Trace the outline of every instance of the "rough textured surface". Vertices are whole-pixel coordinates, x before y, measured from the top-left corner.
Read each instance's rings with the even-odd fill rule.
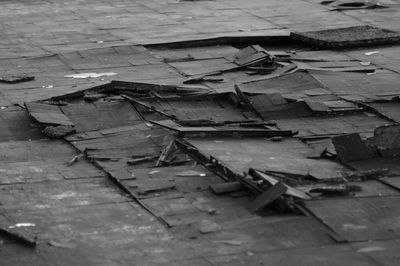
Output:
[[[11,265],[345,265],[398,265],[398,177],[400,173],[398,158],[378,157],[342,164],[336,157],[330,136],[356,132],[363,139],[373,136],[375,127],[399,122],[397,112],[400,56],[398,46],[379,46],[342,50],[315,50],[309,45],[289,41],[289,32],[310,32],[366,25],[400,31],[400,6],[392,1],[382,1],[389,8],[335,11],[315,0],[253,0],[180,1],[174,0],[74,0],[70,1],[52,0],[0,0],[0,72],[2,77],[35,77],[25,82],[0,84],[0,228],[5,230],[17,228],[21,235],[38,242],[34,249],[22,245],[20,240],[0,234],[0,264]],[[302,207],[282,210],[282,199],[288,200],[286,193],[253,216],[254,199],[271,185],[250,177],[250,167],[264,171],[269,180],[278,180],[312,198]],[[275,71],[264,65],[238,68],[234,62],[237,51],[250,45],[259,45],[274,61]],[[327,196],[309,191],[328,182],[343,182],[343,174],[354,178],[347,185],[361,188],[342,195]],[[40,130],[48,124],[74,124],[77,133],[58,140],[50,140]],[[227,181],[237,181],[238,176],[245,189],[216,196],[209,187]],[[307,115],[286,112],[288,105],[298,105],[298,100],[330,107],[321,112],[307,109]],[[187,131],[195,131],[196,135],[186,139],[149,121],[166,121],[167,118]],[[255,116],[246,98],[254,98],[253,107],[264,114],[264,119]],[[152,109],[128,101],[157,102]],[[284,105],[272,116],[268,110],[272,103]],[[237,93],[232,99],[205,97],[209,92],[224,97]],[[190,84],[183,83],[190,77],[201,81]],[[277,135],[256,135],[256,130]],[[226,121],[240,117],[240,123]]]
[[[400,42],[400,33],[384,29],[374,27],[368,26],[360,26],[344,28],[323,30],[321,31],[316,31],[300,33],[291,33],[291,38],[302,41],[317,46],[315,47],[332,48],[342,48],[366,46],[372,45],[387,44],[397,43]]]

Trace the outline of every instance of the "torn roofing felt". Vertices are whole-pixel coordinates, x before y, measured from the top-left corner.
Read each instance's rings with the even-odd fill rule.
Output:
[[[226,65],[235,64],[239,66],[265,68],[265,64],[269,64],[278,70],[297,62],[298,72],[294,68],[288,73],[272,74],[270,78],[236,84],[236,92],[217,93],[198,88],[181,87],[117,81],[82,92],[55,98],[47,102],[50,114],[59,113],[69,121],[77,134],[71,134],[65,138],[86,156],[103,166],[113,161],[119,161],[123,165],[130,165],[136,167],[143,165],[148,166],[160,164],[160,157],[169,153],[169,148],[177,137],[179,141],[178,149],[182,152],[191,154],[192,148],[199,150],[198,156],[203,159],[211,156],[222,162],[226,159],[230,162],[230,154],[220,157],[206,153],[190,142],[204,139],[205,143],[224,143],[231,137],[241,139],[233,141],[231,147],[241,143],[233,153],[238,154],[254,141],[258,144],[253,148],[256,150],[266,143],[270,143],[266,149],[285,147],[284,142],[291,140],[293,135],[307,141],[315,139],[329,139],[333,136],[348,133],[371,134],[375,127],[393,122],[378,113],[373,114],[364,103],[351,100],[361,95],[338,93],[335,86],[322,78],[326,77],[344,77],[357,74],[342,73],[341,70],[349,72],[356,71],[359,61],[350,60],[346,57],[329,57],[308,61],[307,53],[288,53],[276,51],[268,51],[259,46],[250,46],[239,51],[220,54],[217,58],[188,58],[169,60],[169,64],[177,68],[182,67],[187,71],[192,65],[194,70],[187,75],[196,75],[227,71]],[[296,185],[311,182],[323,182],[330,180],[345,182],[344,176],[353,169],[349,169],[334,160],[336,155],[340,159],[344,157],[332,151],[328,153],[328,144],[316,154],[314,146],[303,144],[298,147],[303,152],[297,156],[291,153],[286,154],[280,149],[270,155],[271,160],[266,160],[265,154],[261,155],[262,163],[250,163],[246,157],[234,159],[234,164],[228,163],[230,171],[240,175],[250,168],[298,178]],[[257,152],[245,151],[250,158],[259,156]],[[195,138],[187,142],[180,139],[185,136]],[[305,69],[303,61],[315,65]],[[183,164],[191,161],[180,155]],[[28,108],[30,115],[35,118],[35,111]],[[215,69],[210,72],[207,66],[209,62]],[[118,175],[129,176],[126,172],[117,171]],[[198,68],[198,63],[204,64],[204,70]],[[243,168],[237,168],[240,163],[244,163]],[[45,125],[45,120],[36,120]],[[374,70],[375,66],[367,66]],[[111,169],[116,170],[115,164]],[[211,146],[216,149],[217,144]]]

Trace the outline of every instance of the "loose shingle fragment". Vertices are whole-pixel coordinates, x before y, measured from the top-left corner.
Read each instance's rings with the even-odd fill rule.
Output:
[[[66,116],[64,114],[58,106],[39,103],[25,103],[25,105],[30,116],[36,120],[39,124],[46,125],[51,125],[55,126],[59,125],[70,126],[74,126],[74,123],[70,121],[70,119]]]
[[[333,137],[331,142],[335,145],[336,152],[339,158],[343,162],[365,160],[373,157],[373,155],[364,142],[361,138],[359,134],[355,133],[351,134]]]

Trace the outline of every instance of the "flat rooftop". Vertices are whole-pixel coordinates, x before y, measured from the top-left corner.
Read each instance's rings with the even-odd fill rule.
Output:
[[[2,0],[0,4],[0,242],[0,265],[9,265],[355,265],[398,265],[400,258],[400,3],[393,0],[373,1],[269,0],[241,1],[237,0],[71,1],[50,0],[42,1]]]

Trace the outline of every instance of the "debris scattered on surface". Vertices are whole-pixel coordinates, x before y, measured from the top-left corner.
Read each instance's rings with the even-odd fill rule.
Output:
[[[30,73],[37,81],[2,86],[1,130],[2,146],[0,206],[8,221],[0,226],[29,240],[38,232],[40,248],[37,252],[26,251],[5,239],[1,248],[6,264],[63,264],[130,264],[204,264],[313,264],[396,264],[396,240],[400,234],[398,226],[400,174],[397,129],[381,126],[399,123],[399,58],[396,46],[367,47],[394,35],[384,30],[374,31],[364,27],[342,30],[333,28],[367,24],[394,30],[400,29],[395,17],[400,7],[390,0],[381,3],[391,7],[386,10],[343,10],[375,8],[376,1],[332,0],[325,8],[316,1],[271,1],[253,3],[224,1],[195,3],[159,3],[155,1],[137,4],[131,1],[103,2],[84,1],[69,3],[67,12],[49,12],[59,5],[35,3],[34,7],[19,0],[4,4],[2,55],[2,69],[10,73]],[[307,31],[332,29],[309,37],[316,44],[302,43],[289,39],[290,31]],[[74,128],[77,133],[64,136],[62,140],[49,140],[42,132],[59,127]],[[364,45],[363,49],[332,50],[313,49],[320,41],[335,45]],[[31,221],[38,225],[12,227],[18,221]],[[13,104],[35,100],[25,108]],[[39,13],[46,21],[34,18]],[[51,132],[54,138],[64,135]]]

